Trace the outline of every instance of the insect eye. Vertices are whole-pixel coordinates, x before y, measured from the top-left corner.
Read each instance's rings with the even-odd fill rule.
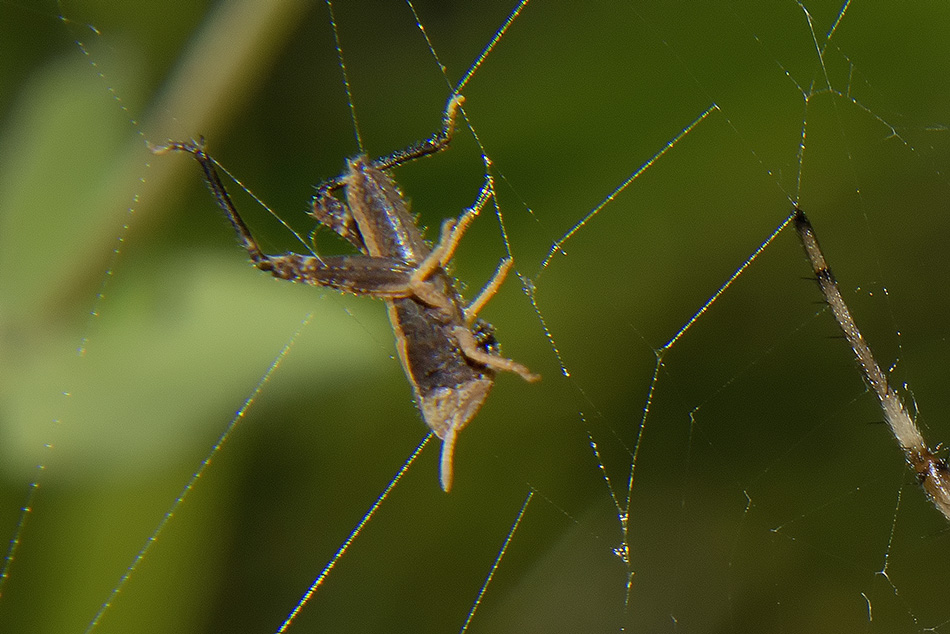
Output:
[[[501,346],[495,337],[495,329],[491,324],[478,318],[472,326],[472,332],[475,338],[477,346],[482,349],[491,354],[499,354]]]

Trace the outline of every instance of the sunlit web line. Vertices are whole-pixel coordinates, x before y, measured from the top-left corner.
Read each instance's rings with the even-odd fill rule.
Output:
[[[45,464],[40,464],[36,466],[37,475],[31,483],[16,524],[0,569],[0,597],[2,597],[12,565],[17,555],[24,531],[27,523],[32,514],[35,497],[40,486],[40,480],[45,469]],[[46,445],[47,450],[50,445]]]
[[[656,361],[639,423],[636,440],[630,455],[630,465],[625,495],[622,500],[608,475],[596,442],[589,434],[590,446],[601,472],[616,510],[621,529],[621,545],[613,550],[627,567],[627,579],[624,605],[627,610],[632,594],[632,587],[634,576],[630,554],[630,526],[629,522],[638,457],[657,387],[665,353],[676,344],[702,315],[706,313],[710,307],[758,257],[774,240],[781,231],[791,223],[794,217],[792,212],[781,223],[710,297],[690,319],[663,346],[654,350]],[[703,116],[709,113],[710,109]]]
[[[797,203],[801,189],[801,183],[804,160],[808,107],[812,99],[820,95],[829,94],[833,98],[832,103],[841,132],[843,144],[847,151],[848,165],[852,164],[851,149],[846,140],[836,97],[844,100],[860,110],[884,127],[888,134],[887,138],[895,138],[906,148],[915,153],[917,149],[902,137],[895,126],[863,104],[852,93],[852,82],[855,71],[855,66],[848,56],[839,49],[839,52],[849,65],[848,82],[845,92],[837,88],[832,83],[826,60],[826,52],[850,5],[850,0],[846,0],[841,7],[834,23],[822,39],[818,37],[811,14],[800,0],[795,0],[805,17],[824,81],[824,87],[815,89],[813,85],[806,89],[793,79],[791,74],[780,62],[776,62],[783,72],[793,83],[802,96],[804,102],[805,114],[803,118],[798,160],[799,167],[797,189],[794,202]]]
[[[831,39],[836,31],[849,7],[851,0],[846,0],[839,11],[839,13],[834,23],[825,36],[825,48]],[[825,50],[823,46],[822,51]]]
[[[524,292],[529,299],[547,340],[557,359],[562,375],[569,378],[571,375],[544,317],[537,300],[537,283],[544,271],[550,264],[556,254],[567,255],[562,246],[585,226],[659,159],[710,115],[713,111],[720,111],[719,106],[714,102],[703,112],[648,160],[639,167],[560,238],[553,243],[534,277],[530,278],[519,273]],[[647,407],[650,404],[661,364],[661,357],[658,352],[657,364],[649,392]],[[641,435],[645,415],[641,425]],[[699,317],[697,313],[692,321]]]
[[[823,43],[819,41],[812,16],[801,0],[796,0],[799,7],[804,14],[824,81],[825,90],[832,93],[836,92],[833,88],[825,58],[825,52],[833,34],[843,18],[850,1],[846,0],[839,13],[832,28],[825,34]],[[808,119],[807,112],[811,98],[815,95],[813,78],[812,85],[807,93],[803,92],[805,113],[803,117],[799,155],[797,186],[795,198],[796,204],[800,197],[804,160],[806,131]],[[844,130],[838,106],[837,100],[833,99],[832,105],[847,153],[847,164],[852,167],[852,175],[854,178],[851,149],[844,136]]]
[[[307,252],[320,261],[320,257],[315,251],[312,244],[304,239],[275,211],[246,185],[214,158],[208,155],[208,158],[219,171],[224,174],[271,216],[275,218],[307,251]],[[154,151],[156,147],[162,147],[149,144],[150,149]]]
[[[129,231],[131,226],[131,219],[134,214],[139,201],[139,194],[135,193],[125,213],[125,219],[115,239],[104,276],[102,278],[88,314],[88,321],[76,349],[76,354],[83,358],[87,353],[89,334],[92,330],[92,322],[99,317],[106,295],[106,289],[114,273]],[[2,596],[10,571],[18,552],[27,523],[33,511],[35,500],[41,485],[41,480],[46,468],[46,463],[42,462],[36,466],[37,475],[31,483],[2,563],[0,567],[0,598]],[[71,26],[80,24],[67,17],[61,0],[57,0],[58,13],[55,17],[70,33],[71,38],[86,60],[94,70],[97,77],[106,87],[111,97],[125,115],[135,131],[140,137],[144,137],[139,121],[132,114],[128,107],[91,54],[83,38],[75,33]],[[81,27],[86,29],[94,37],[101,37],[102,33],[93,24],[83,23]],[[48,451],[52,450],[52,444],[46,443],[43,448]],[[144,177],[140,177],[139,182],[144,184]],[[69,392],[64,392],[64,397],[69,397]]]
[[[571,376],[549,329],[538,304],[536,291],[537,283],[544,271],[551,263],[556,254],[567,255],[562,246],[585,226],[659,159],[691,132],[714,111],[720,111],[719,106],[713,103],[649,159],[638,168],[562,236],[552,244],[534,276],[530,278],[519,273],[524,292],[528,297],[541,324],[544,333],[557,359],[562,375],[566,377]]]
[[[480,605],[482,601],[488,586],[493,578],[496,571],[510,544],[515,533],[520,525],[528,506],[534,495],[533,489],[527,495],[517,517],[513,523],[502,546],[499,551],[493,563],[492,567],[483,584],[460,632],[462,634],[467,631],[477,609]]]
[[[128,120],[132,128],[139,137],[144,138],[144,134],[138,120],[133,114],[89,50],[83,38],[75,33],[69,26],[79,24],[67,17],[61,0],[56,0],[59,13],[56,17],[70,33],[75,44],[95,73],[98,80],[102,82],[112,99]],[[105,274],[102,278],[89,313],[90,323],[100,316],[100,309],[105,299],[105,292],[116,266],[131,225],[131,221],[139,202],[139,194],[135,193],[125,213],[126,218],[115,240],[115,245],[111,252]],[[82,336],[77,349],[79,356],[85,356],[88,344],[88,334]],[[92,24],[85,23],[80,26],[86,29],[95,37],[101,37],[102,33]],[[139,178],[139,183],[144,184],[145,176]],[[92,329],[87,325],[84,332],[89,333]]]
[[[522,0],[519,4],[512,10],[503,24],[496,31],[490,42],[485,46],[477,58],[471,65],[463,77],[453,89],[454,94],[461,93],[469,81],[505,34],[510,26],[519,16],[530,0]],[[438,65],[449,87],[452,88],[451,81],[448,76],[447,69],[442,62],[433,45],[413,3],[412,0],[405,0],[414,17],[416,25],[425,39],[431,55]]]
[[[802,12],[817,58],[821,76],[823,80],[819,86],[815,87],[815,78],[807,87],[795,79],[791,71],[772,53],[768,53],[775,64],[800,94],[803,102],[802,123],[797,158],[798,167],[795,193],[788,198],[796,205],[801,192],[808,123],[808,109],[812,99],[824,95],[832,96],[834,110],[838,113],[838,104],[836,99],[843,99],[869,116],[885,128],[887,132],[887,138],[894,138],[907,148],[916,154],[917,149],[901,136],[897,127],[859,101],[852,93],[852,83],[856,70],[848,55],[837,48],[839,53],[849,66],[847,89],[841,90],[833,85],[826,61],[827,50],[844,19],[850,6],[850,0],[846,0],[841,6],[833,24],[823,36],[819,36],[814,24],[813,17],[801,0],[795,0]],[[768,50],[767,46],[758,36],[753,34],[754,39],[758,45]],[[842,130],[842,140],[845,141],[840,116],[838,114],[839,130]],[[848,153],[849,165],[851,158],[850,147],[845,143]]]
[[[416,25],[425,40],[431,55],[442,73],[447,85],[454,94],[461,94],[466,85],[508,31],[510,27],[528,4],[529,0],[522,0],[509,14],[504,22],[496,31],[489,43],[485,46],[476,59],[469,67],[462,79],[453,87],[447,68],[440,58],[417,12],[412,0],[405,0],[413,15]],[[492,173],[492,162],[480,138],[468,117],[463,106],[459,109],[470,133],[478,146],[484,166],[485,184],[482,191],[486,190],[490,193],[503,242],[507,254],[511,257],[511,245],[501,210],[495,195],[494,180]]]
[[[281,634],[287,630],[302,610],[312,598],[335,566],[375,514],[383,502],[389,495],[435,434],[430,432],[417,447],[364,515],[334,554],[277,630],[275,634]]]
[[[616,510],[618,518],[621,524],[622,537],[621,546],[613,548],[614,554],[618,556],[627,568],[627,576],[625,598],[625,608],[629,605],[630,592],[632,586],[633,572],[631,564],[629,540],[628,535],[628,514],[618,496],[600,454],[599,447],[590,432],[587,432],[589,444],[607,487],[612,502]]]
[[[619,516],[623,517],[624,511],[615,490],[600,454],[599,447],[592,435],[588,430],[587,435],[589,444],[596,460],[602,476],[608,488],[608,492],[613,503],[617,511]]]
[[[326,0],[326,5],[328,10],[330,23],[332,29],[338,61],[341,70],[342,78],[351,116],[353,129],[357,142],[360,154],[364,153],[364,148],[352,93],[348,75],[347,67],[345,62],[336,19],[332,4],[332,0]]]
[[[710,307],[760,255],[774,240],[777,236],[794,218],[794,213],[790,213],[773,231],[734,272],[723,285],[719,287],[691,318],[674,335],[668,342],[656,350],[658,366],[662,365],[662,357],[695,323]]]
[[[548,253],[542,261],[538,272],[532,280],[536,283],[557,253],[564,254],[563,245],[596,216],[659,159],[669,151],[713,112],[719,110],[719,105],[713,103],[655,154],[638,168],[560,238],[551,245]]]
[[[636,444],[634,448],[633,461],[630,471],[627,494],[625,515],[629,514],[636,462],[636,457],[644,431],[647,417],[650,411],[665,353],[676,344],[725,292],[731,286],[774,240],[784,228],[790,224],[794,218],[794,213],[790,213],[717,290],[713,293],[684,325],[662,346],[654,351],[656,356],[656,364],[642,415]]]
[[[889,576],[890,557],[896,534],[897,520],[902,502],[903,491],[899,486],[896,495],[895,509],[891,521],[891,525],[883,557],[884,562],[881,568],[873,572],[874,576],[882,577],[895,597],[901,598],[901,593]],[[799,519],[821,512],[840,503],[839,499],[835,498],[807,511],[794,520],[782,524],[769,529],[770,533],[782,536],[792,542],[799,542],[801,538],[788,532],[784,529]],[[819,549],[822,554],[843,564],[853,565],[852,561],[844,557],[840,553],[826,549]],[[865,600],[869,620],[873,620],[871,603],[865,592],[859,593]],[[920,631],[918,618],[905,603],[906,613]],[[944,625],[950,621],[946,621],[937,626],[925,628],[924,631],[938,632],[943,624]],[[746,492],[747,504],[742,518],[747,514],[752,503]],[[852,496],[860,491],[860,487],[847,493],[844,497]]]
[[[843,19],[847,9],[850,4],[850,0],[846,0],[839,12],[834,23],[827,33],[824,35],[823,42],[820,42],[816,33],[812,16],[801,0],[797,0],[798,5],[804,14],[806,19],[811,37],[816,50],[824,77],[826,86],[831,89],[831,83],[824,57],[825,52],[835,31]]]
[[[198,481],[209,467],[213,459],[227,442],[258,396],[289,352],[296,341],[312,320],[314,313],[310,313],[302,321],[300,325],[282,348],[258,382],[254,389],[234,415],[224,431],[175,499],[158,524],[134,558],[84,631],[85,634],[92,632],[99,624],[106,612],[112,605],[140,564],[174,516]]]
[[[56,17],[70,32],[74,42],[95,72],[98,78],[103,82],[111,97],[127,117],[139,136],[144,136],[138,121],[110,81],[90,52],[83,39],[75,34],[68,26],[79,24],[66,16],[66,11],[61,0],[57,0],[57,8],[59,13]],[[102,33],[94,25],[84,22],[81,26],[87,29],[94,37],[101,37]]]
[[[477,59],[472,65],[466,74],[456,87],[457,92],[461,91],[504,35],[508,29],[527,4],[529,0],[522,0],[516,8],[511,12],[503,25],[497,31],[490,42],[483,50]]]
[[[625,562],[629,551],[629,538],[626,528],[629,517],[630,503],[636,463],[636,454],[643,436],[643,427],[652,407],[653,394],[657,385],[664,354],[683,337],[692,326],[759,255],[794,218],[794,213],[788,216],[756,250],[668,342],[656,350],[657,361],[643,413],[640,430],[631,465],[626,508],[619,507],[615,489],[605,469],[595,442],[591,438],[591,447],[618,512],[618,518],[624,531],[623,544],[616,552]],[[784,73],[795,85],[802,97],[805,110],[802,116],[802,128],[799,152],[797,157],[799,170],[798,187],[795,196],[789,196],[790,200],[797,199],[797,193],[800,189],[808,117],[808,106],[812,98],[825,94],[844,99],[882,125],[901,143],[913,150],[892,125],[861,103],[852,95],[850,80],[846,92],[835,89],[831,84],[823,55],[831,36],[840,24],[848,6],[847,2],[841,9],[833,26],[826,37],[824,45],[819,44],[809,15],[805,11],[813,40],[818,51],[822,72],[827,83],[827,87],[800,87],[781,64],[777,62]],[[935,472],[944,470],[943,466],[935,462],[931,456],[924,455],[922,460],[916,460],[917,464],[926,469],[927,482],[937,491],[931,498],[942,496],[947,492],[947,487],[943,485],[944,480],[935,476]],[[628,578],[628,600],[630,589],[631,574]],[[922,446],[925,452],[930,452],[920,441],[918,448]],[[941,503],[935,502],[940,510],[944,511]]]

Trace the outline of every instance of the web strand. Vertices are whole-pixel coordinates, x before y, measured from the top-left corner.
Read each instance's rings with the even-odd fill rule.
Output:
[[[805,340],[805,328],[794,319],[812,319],[814,311],[787,298],[779,308],[743,294],[769,270],[768,286],[782,290],[787,277],[799,277],[800,260],[790,261],[780,269],[770,269],[785,248],[775,239],[790,224],[796,224],[823,292],[909,464],[938,509],[950,520],[950,479],[938,448],[927,445],[917,423],[914,404],[889,384],[890,370],[880,367],[860,333],[827,266],[810,224],[797,221],[799,211],[779,220],[803,196],[813,201],[808,207],[851,197],[858,199],[858,219],[863,218],[871,243],[887,231],[873,214],[883,195],[874,188],[895,187],[896,175],[864,168],[875,152],[899,151],[903,160],[888,167],[900,175],[929,150],[916,134],[937,146],[948,128],[917,113],[893,112],[876,97],[898,91],[885,80],[876,80],[876,91],[870,91],[861,70],[887,78],[886,67],[862,51],[851,51],[864,25],[868,7],[846,0],[826,10],[815,3],[795,0],[774,8],[789,19],[774,24],[751,6],[716,12],[721,21],[709,21],[703,55],[695,55],[679,34],[702,28],[683,14],[664,26],[648,15],[657,45],[638,48],[645,36],[634,25],[627,25],[625,48],[638,52],[627,59],[619,48],[595,62],[585,59],[584,68],[610,89],[599,93],[594,81],[574,87],[554,62],[530,67],[533,46],[549,55],[556,47],[544,48],[560,38],[579,57],[601,51],[611,27],[602,17],[595,35],[580,35],[587,13],[534,3],[527,12],[528,0],[511,0],[492,27],[467,55],[468,67],[448,68],[443,60],[458,59],[448,50],[435,50],[443,24],[454,28],[450,11],[424,23],[411,0],[405,0],[417,27],[450,92],[469,91],[472,120],[460,113],[481,153],[483,177],[477,205],[480,210],[491,200],[497,222],[491,233],[492,250],[518,254],[515,266],[526,273],[518,273],[530,322],[532,305],[538,322],[522,341],[493,303],[486,311],[509,345],[530,348],[532,334],[539,343],[545,378],[537,393],[501,381],[493,396],[496,412],[487,412],[480,433],[493,434],[503,442],[522,443],[519,465],[502,464],[502,476],[476,491],[462,489],[456,498],[430,502],[415,508],[413,479],[404,477],[431,438],[418,445],[384,487],[374,487],[371,496],[383,490],[353,526],[352,519],[333,533],[346,536],[341,543],[334,540],[327,551],[333,553],[322,569],[305,572],[311,586],[295,588],[286,606],[267,605],[269,629],[284,617],[277,632],[297,631],[305,608],[319,613],[319,602],[340,600],[335,584],[361,556],[371,557],[372,570],[384,576],[392,565],[414,582],[401,589],[416,610],[417,597],[432,598],[427,585],[439,573],[427,570],[415,573],[416,560],[387,561],[370,538],[377,538],[396,555],[404,556],[405,541],[432,534],[423,546],[441,558],[458,557],[457,569],[446,573],[438,588],[449,595],[456,587],[468,587],[467,594],[452,597],[452,607],[438,606],[455,628],[464,618],[463,633],[477,622],[492,630],[497,605],[517,604],[518,614],[530,614],[531,606],[519,600],[526,595],[548,604],[532,624],[543,628],[545,617],[559,618],[570,609],[551,600],[567,587],[579,594],[587,590],[581,571],[596,570],[604,588],[590,583],[599,594],[613,594],[606,612],[624,618],[622,630],[702,629],[705,625],[728,623],[734,630],[742,629],[748,614],[759,611],[761,631],[795,630],[802,626],[796,617],[830,623],[817,604],[826,600],[841,616],[857,603],[859,625],[889,627],[888,614],[899,610],[912,624],[907,631],[938,630],[947,623],[947,610],[915,589],[930,582],[932,571],[941,568],[941,535],[918,535],[919,527],[903,521],[916,496],[903,493],[886,475],[874,481],[831,464],[818,464],[823,446],[808,434],[839,427],[841,395],[828,406],[816,389],[800,401],[820,403],[819,422],[807,421],[798,410],[784,418],[785,396],[801,388],[787,377],[800,359],[782,348],[789,342],[792,349]],[[149,576],[141,561],[169,556],[154,546],[183,504],[200,502],[190,493],[246,412],[286,354],[295,336],[269,367],[256,388],[175,499],[161,519],[86,630],[105,630],[119,614],[117,602],[136,604],[127,588],[130,580]],[[475,504],[501,497],[495,486],[522,489],[500,515],[508,534],[499,550],[472,564],[458,545],[478,536],[453,526],[453,519]],[[124,261],[131,250],[125,239],[133,220],[156,194],[150,190],[158,179],[142,179],[134,184],[135,196],[120,199],[127,218],[114,224],[112,254],[91,311],[96,323],[120,318],[103,309],[107,283],[112,297],[113,274],[135,273]],[[12,568],[14,582],[32,553],[20,543],[36,534],[36,509],[37,490],[42,473],[27,492],[0,574],[0,611],[7,607],[19,586],[7,583]],[[846,547],[864,542],[872,563],[869,567],[860,557],[836,552],[827,531],[839,500],[856,498],[882,485],[886,495],[873,494],[882,508],[861,508],[868,515],[852,521]],[[351,125],[361,152],[363,147],[350,80],[349,63],[356,79],[364,77],[358,61],[366,42],[345,43],[339,32],[332,0],[325,1],[336,49],[336,61],[350,111]],[[139,152],[146,135],[131,100],[108,79],[108,57],[97,50],[101,43],[85,45],[86,25],[76,44],[131,125]],[[722,52],[717,44],[747,46],[751,37],[757,44],[745,60],[766,69],[760,78],[737,74],[723,80],[711,77],[704,60]],[[766,141],[749,132],[762,121],[773,124],[768,82],[795,87],[776,100],[788,108]],[[368,416],[339,422],[385,446],[389,416]],[[500,126],[501,121],[477,118],[483,88],[496,98],[513,100],[505,115],[518,125]],[[585,186],[582,162],[589,155],[597,155],[601,175],[607,164],[617,169],[623,182]],[[709,236],[690,225],[705,212],[736,223],[735,236]],[[631,129],[637,138],[653,138],[639,154],[612,154],[604,147],[623,137]],[[574,562],[581,550],[557,552],[572,530],[595,555],[605,554],[609,562]],[[637,94],[651,92],[648,106],[629,108],[631,114],[618,123],[596,101],[608,101],[611,108],[627,108]],[[799,592],[788,559],[815,575],[813,597]],[[398,515],[405,534],[370,535],[372,529],[387,526],[388,517],[378,512],[388,499],[387,509]],[[656,215],[637,215],[637,223],[622,223],[625,199],[642,197],[649,204],[638,207]],[[492,93],[495,68],[503,68],[511,51],[528,72],[504,76]],[[547,533],[536,541],[527,538],[526,512],[530,505],[533,525],[548,510],[555,511],[542,527]],[[231,174],[227,175],[309,249],[310,245],[283,220]],[[383,361],[390,352],[390,338],[364,328]],[[921,260],[936,263],[938,226],[921,248]],[[807,488],[811,479],[823,479],[825,488],[843,487],[830,494],[831,501]],[[855,120],[871,129],[870,153],[851,127]],[[420,205],[414,210],[428,217],[456,215],[458,209],[430,209]],[[729,267],[698,289],[692,282],[719,265]],[[877,259],[878,269],[896,277],[910,272],[891,270],[890,253]],[[889,38],[903,35],[896,23],[878,32],[883,48]],[[485,449],[467,455],[469,473],[480,468]],[[402,392],[385,407],[412,410],[407,395]],[[719,555],[725,563],[716,578],[703,569]],[[577,208],[564,202],[582,194],[598,204]],[[843,193],[833,188],[831,180],[840,173],[851,175]],[[343,478],[327,492],[347,496],[349,479]],[[185,110],[180,101],[162,106],[175,119]],[[718,197],[716,180],[723,180],[730,191],[725,205]],[[664,68],[662,57],[649,58],[649,52],[671,53],[676,63]],[[334,433],[315,423],[319,439],[335,443]],[[587,102],[570,100],[578,87],[593,93]],[[74,31],[76,24],[66,17],[68,6],[60,2],[60,20]],[[545,560],[567,552],[553,575]],[[533,163],[537,178],[512,159],[513,155]],[[200,88],[185,89],[184,99],[199,103]],[[772,537],[784,536],[792,551],[777,550]],[[743,171],[743,155],[760,171],[751,177]],[[709,334],[722,315],[728,314],[729,326]],[[314,549],[307,539],[291,546],[306,554]],[[375,607],[388,619],[387,600],[396,595],[387,595]],[[210,67],[224,69],[226,61],[205,55]],[[610,7],[610,21],[621,20],[623,6]],[[548,21],[553,16],[571,25],[568,33]],[[751,224],[748,219],[765,220],[766,224],[740,236]],[[915,310],[905,294],[893,305]],[[752,83],[748,92],[732,91],[733,84]],[[511,137],[521,143],[513,153],[504,145]],[[423,611],[440,612],[429,603],[418,608],[420,623]],[[376,49],[375,56],[398,56],[400,52]],[[788,503],[785,496],[798,493],[809,498]],[[231,605],[228,614],[243,615],[244,606]],[[915,171],[910,178],[917,186],[927,178]],[[784,469],[793,474],[793,484],[776,474]],[[784,374],[767,375],[773,364],[782,366]],[[599,340],[607,338],[613,350],[595,347]],[[629,156],[652,157],[638,167]],[[296,131],[290,118],[274,123]],[[597,126],[602,124],[611,134],[597,138]],[[103,35],[91,24],[87,29],[98,41]],[[561,404],[564,396],[578,400],[583,405]],[[885,599],[875,592],[877,582],[886,587]],[[706,146],[707,133],[724,135]],[[917,75],[914,96],[925,92]],[[535,225],[521,226],[522,211]],[[511,428],[491,431],[499,420]],[[287,215],[305,212],[306,201]],[[676,84],[687,84],[685,101]],[[795,49],[804,50],[808,58],[804,64]],[[861,429],[852,440],[856,446],[865,432]],[[321,127],[340,124],[330,120],[318,122]],[[543,179],[547,171],[559,176],[551,181]],[[569,474],[570,482],[557,479],[562,471]],[[363,448],[359,459],[374,460]],[[289,385],[313,385],[296,378]],[[527,588],[537,575],[539,589]],[[572,170],[559,171],[562,163],[571,163]],[[759,383],[778,386],[768,393]],[[334,100],[333,95],[320,92],[320,99]],[[786,137],[779,128],[796,128]],[[929,343],[938,343],[939,334],[931,334]],[[208,128],[197,127],[194,132],[210,134]],[[483,528],[480,521],[472,523],[472,531]],[[430,105],[419,103],[419,110],[431,111]],[[714,552],[724,543],[728,554]],[[113,572],[105,583],[112,584],[118,573]],[[70,530],[80,534],[83,526],[70,526]],[[561,272],[577,276],[563,281]],[[650,255],[640,260],[637,248]],[[554,258],[570,252],[571,260]],[[533,433],[539,442],[524,441]],[[377,590],[367,583],[360,591]],[[738,162],[721,170],[720,163]],[[674,521],[655,528],[670,516]],[[793,381],[807,381],[800,373]],[[533,188],[535,178],[544,188]],[[918,361],[913,371],[923,373]],[[240,271],[240,253],[234,265]],[[914,41],[908,48],[925,46]],[[407,187],[408,198],[417,192]],[[283,156],[279,160],[304,161]],[[278,576],[289,577],[282,567]],[[287,607],[300,597],[288,614]],[[275,141],[272,150],[283,150]],[[86,350],[85,336],[79,349]],[[762,98],[750,96],[761,90]]]
[[[128,583],[130,579],[182,505],[188,496],[210,466],[213,460],[231,437],[264,387],[268,383],[303,331],[313,319],[311,314],[304,319],[299,328],[284,345],[256,386],[233,417],[224,431],[175,499],[147,540],[135,556],[120,579],[110,592],[109,596],[102,604],[85,630],[86,634],[90,633],[97,628],[105,615]]]
[[[389,483],[346,538],[276,631],[276,634],[281,634],[289,628],[304,608],[315,595],[332,571],[379,509],[382,504],[387,498],[434,435],[430,433],[417,447]]]

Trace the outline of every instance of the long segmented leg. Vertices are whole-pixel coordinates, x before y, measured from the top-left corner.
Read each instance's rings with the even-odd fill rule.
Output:
[[[264,253],[237,210],[200,138],[197,142],[173,142],[151,148],[157,155],[175,150],[191,154],[202,167],[206,182],[218,205],[224,212],[235,230],[240,242],[257,268],[281,279],[328,287],[359,295],[367,295],[383,298],[397,298],[414,296],[431,305],[442,307],[448,301],[425,282],[439,264],[429,267],[424,275],[419,275],[419,267],[414,268],[398,259],[365,255],[325,256],[290,254],[275,256]],[[318,219],[365,252],[364,247],[355,230],[348,232],[339,228],[344,225],[343,215],[325,205],[326,216]]]
[[[449,310],[449,309],[425,283],[428,278],[439,268],[445,269],[453,257],[458,246],[469,226],[480,213],[484,206],[490,198],[489,186],[487,182],[481,189],[474,205],[466,210],[456,219],[448,219],[443,222],[440,233],[440,239],[427,256],[419,265],[413,274],[411,283],[417,297],[430,305]],[[466,321],[466,325],[471,325],[471,321]]]
[[[380,157],[372,161],[371,165],[377,169],[385,171],[416,159],[435,154],[445,149],[450,145],[454,133],[456,116],[464,100],[464,96],[457,94],[452,94],[447,102],[443,115],[442,128],[428,139],[388,155]],[[321,199],[342,188],[346,185],[346,174],[342,174],[334,178],[326,181],[317,187],[315,200]]]

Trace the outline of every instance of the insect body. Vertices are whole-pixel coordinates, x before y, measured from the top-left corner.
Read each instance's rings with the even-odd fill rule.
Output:
[[[396,347],[424,421],[441,440],[440,479],[445,492],[452,488],[454,448],[458,432],[475,416],[488,395],[497,371],[515,372],[529,382],[540,379],[521,364],[500,356],[492,327],[476,315],[498,289],[513,263],[509,257],[501,262],[492,280],[472,303],[466,306],[445,269],[469,223],[475,218],[486,199],[484,191],[473,208],[443,223],[439,242],[430,249],[387,169],[402,163],[440,151],[450,143],[456,111],[464,98],[454,94],[447,104],[441,131],[422,143],[374,161],[362,155],[348,161],[346,173],[318,187],[311,213],[319,222],[353,244],[361,253],[347,256],[326,256],[291,254],[275,256],[264,254],[236,209],[202,143],[173,142],[153,149],[157,152],[180,151],[192,154],[202,167],[208,185],[256,267],[276,277],[385,299],[396,340]],[[345,193],[345,203],[332,195],[341,188]]]

